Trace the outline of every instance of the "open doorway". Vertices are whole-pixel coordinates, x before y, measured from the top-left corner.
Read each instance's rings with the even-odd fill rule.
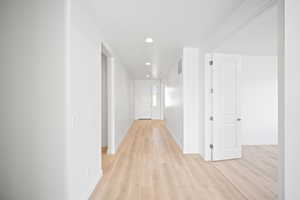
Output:
[[[137,120],[162,120],[163,118],[163,101],[164,99],[162,89],[162,84],[161,80],[135,80],[134,83],[134,96],[135,108],[134,106],[135,118]]]
[[[101,113],[102,125],[102,140],[101,151],[103,155],[107,154],[108,150],[108,89],[107,78],[108,58],[103,52],[102,55],[102,63],[101,67],[102,81],[101,100],[102,104],[101,102],[102,111]]]
[[[277,199],[278,195],[278,176],[279,160],[278,133],[278,75],[277,71],[278,33],[278,26],[277,21],[278,9],[276,4],[257,16],[241,29],[226,40],[210,53],[206,55],[206,105],[205,103],[206,114],[205,149],[206,147],[205,160],[214,161],[212,164],[244,194],[249,199]],[[259,185],[255,184],[258,180]]]
[[[111,159],[111,154],[115,154],[114,120],[115,120],[114,111],[114,104],[115,104],[114,100],[113,79],[113,70],[114,60],[108,48],[102,43],[101,50],[101,82],[100,80],[101,90],[100,94],[101,96],[100,110],[101,122],[101,138],[100,149],[102,161],[101,164],[103,173],[106,173],[109,168],[110,168],[110,164],[109,160]]]

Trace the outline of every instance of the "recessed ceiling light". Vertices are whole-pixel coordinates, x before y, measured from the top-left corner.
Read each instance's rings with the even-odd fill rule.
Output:
[[[149,73],[148,75],[146,75],[147,78],[151,78],[150,77]]]
[[[152,64],[150,62],[146,62],[145,64],[146,66],[150,66]]]
[[[145,41],[147,43],[153,43],[155,41],[151,38],[146,38]]]

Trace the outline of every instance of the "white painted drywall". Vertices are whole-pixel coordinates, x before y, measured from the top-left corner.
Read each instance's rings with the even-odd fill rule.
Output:
[[[278,140],[277,122],[278,118],[278,110],[277,77],[277,57],[271,56],[243,56],[242,59],[241,90],[242,128],[242,143],[246,145],[276,144],[277,144]]]
[[[172,68],[171,68],[167,76],[166,80],[164,80],[164,115],[166,126],[168,129],[173,138],[181,149],[183,148],[183,109],[182,86],[182,74],[178,74],[177,66]]]
[[[114,65],[114,72],[113,76],[114,81],[115,101],[115,141],[116,146],[115,148],[117,152],[118,147],[121,143],[123,139],[126,135],[133,121],[133,93],[132,89],[133,81],[125,67],[117,60],[115,60]]]
[[[199,133],[199,91],[200,93],[199,84],[199,48],[184,48],[183,51],[182,69],[183,73],[183,131],[184,135],[183,152],[186,153],[199,153],[199,140],[200,142]]]
[[[205,137],[205,83],[205,54],[203,50],[201,49],[199,49],[199,56],[198,73],[199,77],[198,79],[199,103],[199,108],[198,113],[199,111],[198,127],[199,131],[198,132],[199,138],[198,143],[199,141],[199,153],[202,158],[206,157],[205,156],[205,142],[204,142],[206,138]]]
[[[97,27],[89,13],[90,13],[83,0],[72,0],[69,6],[70,16],[69,14],[68,29],[69,33],[68,38],[68,54],[67,83],[68,113],[67,158],[68,199],[88,199],[88,198],[101,176],[101,110],[101,35]]]
[[[178,75],[178,66],[171,68],[165,81],[165,97],[164,114],[166,122],[166,125],[174,139],[181,148],[184,153],[197,153],[204,157],[204,124],[203,120],[204,112],[204,95],[203,91],[204,85],[204,67],[201,68],[200,62],[204,61],[204,57],[202,60],[199,48],[183,48],[182,67],[182,74]],[[199,98],[201,94],[201,98]]]
[[[0,199],[61,200],[66,200],[66,143],[65,120],[65,10],[64,1],[55,0],[51,1],[41,1],[33,0],[23,1],[11,0],[0,2],[0,89],[1,93],[0,116],[0,142],[1,150],[0,157],[1,161],[0,168]]]
[[[102,45],[101,32],[96,28],[98,27],[90,13],[90,11],[83,0],[73,0],[70,6],[69,48],[68,79],[68,135],[67,139],[68,143],[68,163],[67,173],[68,183],[68,195],[69,199],[87,199],[100,179],[102,174],[101,167],[101,120],[101,90],[102,86],[101,61],[101,43]],[[117,58],[113,58],[112,74],[114,98],[113,104],[114,118],[113,123],[115,134],[115,146],[113,152],[117,148],[126,134],[132,119],[132,111],[130,90],[131,86],[131,81],[124,66],[121,65]],[[110,53],[114,56],[113,52]]]
[[[285,60],[282,64],[282,57],[280,57],[279,65],[280,89],[280,94],[285,96],[284,98],[280,98],[280,120],[280,134],[284,133],[284,139],[281,135],[282,142],[281,145],[283,153],[281,159],[284,163],[283,169],[284,181],[285,184],[283,188],[284,192],[282,200],[291,200],[300,199],[300,191],[298,186],[300,177],[300,160],[299,162],[300,148],[299,142],[300,140],[300,136],[299,132],[300,128],[299,118],[300,108],[299,104],[300,100],[300,94],[299,89],[300,81],[299,77],[300,71],[299,67],[300,63],[299,57],[300,45],[299,34],[300,36],[300,22],[299,18],[300,6],[300,2],[295,0],[285,0],[284,3],[285,21],[284,19],[285,27],[282,31],[285,33],[285,40],[281,40],[281,47],[285,46]],[[279,52],[283,53],[283,49]]]
[[[218,47],[217,52],[225,52],[231,54],[237,54],[259,56],[277,56],[278,22],[277,18],[278,12],[278,6],[274,5],[256,17],[247,24],[245,25],[239,30],[235,32],[229,37],[227,37],[225,41],[223,41],[221,46]]]

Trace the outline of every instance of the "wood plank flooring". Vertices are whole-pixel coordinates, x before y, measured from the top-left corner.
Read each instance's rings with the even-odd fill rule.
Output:
[[[257,200],[272,200],[277,198],[276,192],[277,172],[277,160],[278,154],[276,146],[244,146],[243,159],[217,162],[207,162],[201,159],[199,155],[184,155],[167,131],[163,121],[158,121],[142,120],[140,121],[135,121],[121,145],[118,152],[113,156],[104,154],[103,159],[103,167],[104,175],[95,190],[90,199],[93,200]]]

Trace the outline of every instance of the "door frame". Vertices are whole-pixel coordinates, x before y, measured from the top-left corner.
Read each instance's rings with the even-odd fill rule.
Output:
[[[278,199],[284,200],[285,196],[285,159],[286,155],[285,148],[285,136],[286,138],[285,122],[286,118],[285,114],[285,89],[286,91],[285,84],[286,80],[285,73],[286,68],[285,63],[285,16],[285,0],[277,0],[275,1],[262,1],[262,4],[250,10],[250,12],[244,12],[246,13],[244,18],[241,18],[240,22],[236,22],[236,20],[230,24],[224,24],[224,27],[221,27],[220,33],[211,38],[211,45],[206,48],[210,50],[216,48],[219,43],[223,41],[228,37],[233,34],[248,23],[255,17],[269,8],[276,4],[278,5],[278,16],[277,21],[279,33],[278,38],[278,78],[278,135],[279,157],[278,165],[279,165],[278,176]],[[205,125],[204,129],[205,131],[204,136],[205,144],[208,144],[207,131],[209,131],[209,127],[207,127],[207,121],[210,114],[207,108],[207,86],[208,82],[207,77],[207,61],[205,60],[204,84],[205,106],[204,110],[205,110],[204,116],[205,118]],[[204,146],[204,160],[210,160],[208,153],[209,147]],[[209,53],[205,57],[209,56]]]
[[[212,155],[211,150],[209,146],[212,142],[213,140],[212,127],[213,125],[211,120],[210,122],[210,116],[212,116],[212,96],[210,92],[210,91],[212,87],[212,76],[210,62],[213,58],[212,53],[209,53],[205,54],[205,62],[204,79],[205,83],[204,84],[204,130],[204,143],[205,141],[204,148],[204,159],[207,161],[212,161]]]
[[[107,104],[108,108],[107,112],[108,112],[107,116],[108,140],[108,149],[107,153],[110,154],[115,154],[116,150],[115,149],[115,102],[114,81],[114,56],[113,58],[111,52],[109,49],[107,45],[105,45],[102,41],[101,46],[101,54],[104,54],[107,58],[107,93],[108,99]],[[102,81],[99,81],[100,87],[100,115],[102,115]],[[101,116],[100,125],[100,132],[101,130],[100,139],[100,147],[102,147],[102,118]],[[102,60],[101,62],[100,77],[102,77]]]
[[[137,81],[143,81],[147,82],[151,85],[150,90],[151,94],[150,99],[151,103],[150,104],[150,115],[149,119],[154,120],[163,120],[164,118],[164,86],[162,80],[158,79],[138,79],[134,80],[134,88],[133,86],[134,94],[134,119],[137,120],[142,119],[139,117],[137,117],[136,112],[136,95],[135,86]],[[159,112],[157,116],[158,117],[153,117],[153,87],[156,83],[159,87],[158,90],[159,94],[159,98],[157,98],[157,102],[158,100],[160,105],[159,108]]]
[[[134,80],[134,89],[133,87],[134,91],[134,118],[135,120],[146,119],[150,119],[152,120],[152,84],[152,80],[146,79],[136,79],[138,80]],[[137,99],[137,93],[136,88],[137,82],[142,82],[146,84],[146,83],[150,85],[148,86],[151,86],[151,87],[147,88],[149,89],[149,93],[151,93],[150,97],[149,95],[150,100],[149,117],[141,117],[137,115],[137,102],[136,97]]]

